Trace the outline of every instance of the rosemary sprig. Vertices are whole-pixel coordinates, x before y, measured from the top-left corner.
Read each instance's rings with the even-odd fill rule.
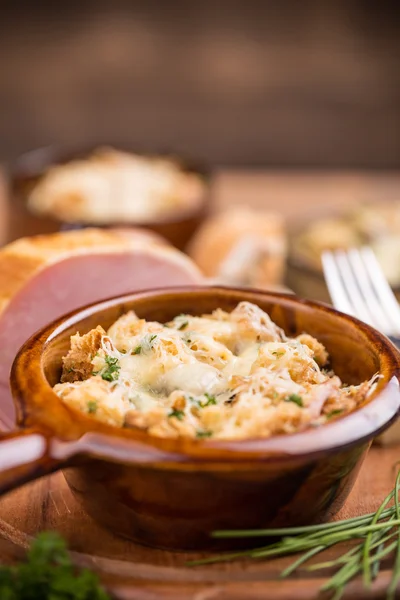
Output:
[[[228,530],[212,532],[213,538],[273,537],[280,539],[265,546],[189,562],[190,566],[200,565],[246,558],[257,559],[279,557],[303,553],[281,572],[280,577],[284,578],[289,576],[310,559],[330,547],[340,543],[360,540],[352,548],[334,560],[316,563],[305,567],[308,571],[335,569],[334,575],[323,584],[321,591],[330,591],[332,600],[340,600],[348,582],[356,576],[362,574],[363,586],[368,589],[379,573],[381,561],[395,551],[392,579],[387,592],[387,600],[394,600],[400,579],[400,470],[397,475],[394,488],[383,501],[376,512],[346,520],[316,525],[275,529],[245,530]],[[394,506],[388,506],[394,498]]]
[[[397,537],[397,547],[395,563],[391,582],[389,586],[388,593],[388,600],[395,600],[397,586],[400,579],[400,528],[398,528]],[[399,472],[396,479],[395,488],[395,502],[396,518],[400,518],[399,492],[400,482],[400,472]]]

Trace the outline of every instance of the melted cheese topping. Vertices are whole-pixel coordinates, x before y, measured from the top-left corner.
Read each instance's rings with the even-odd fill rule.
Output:
[[[311,425],[316,426],[352,410],[365,400],[375,381],[344,387],[338,377],[323,368],[328,358],[325,348],[314,338],[306,334],[291,339],[256,305],[242,301],[230,314],[219,309],[205,316],[178,315],[172,322],[165,324],[141,320],[132,312],[125,314],[105,332],[99,327],[83,336],[76,335],[71,338],[71,350],[65,358],[62,382],[53,388],[63,401],[95,418],[114,425],[143,429],[156,436],[234,439],[252,437],[267,437],[275,434],[292,433]]]
[[[150,158],[108,149],[102,149],[85,159],[72,161],[49,169],[32,191],[28,199],[28,206],[36,213],[51,215],[65,222],[73,222],[99,224],[105,223],[144,222],[169,215],[175,211],[189,209],[199,204],[204,194],[204,183],[199,175],[185,171],[175,161],[162,158]]]

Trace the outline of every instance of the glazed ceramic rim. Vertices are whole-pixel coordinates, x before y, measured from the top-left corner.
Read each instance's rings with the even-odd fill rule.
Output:
[[[303,458],[340,449],[370,440],[384,430],[397,418],[400,407],[399,379],[400,375],[400,353],[385,336],[367,325],[324,304],[298,298],[290,294],[274,293],[261,290],[218,286],[188,286],[176,288],[161,288],[137,292],[116,297],[78,309],[46,326],[28,340],[20,350],[12,366],[11,385],[13,395],[16,400],[19,421],[26,426],[42,428],[43,423],[31,409],[33,382],[37,387],[42,403],[54,403],[55,408],[61,404],[81,428],[80,436],[64,436],[47,425],[50,436],[66,441],[74,439],[81,451],[102,458],[129,461],[133,451],[142,453],[143,462],[165,461],[186,462],[190,460],[230,462],[294,457]],[[238,301],[244,300],[257,302],[257,297],[278,304],[309,307],[320,312],[327,312],[342,322],[350,322],[364,338],[377,347],[376,354],[379,360],[382,377],[367,403],[348,415],[315,429],[308,429],[298,433],[263,438],[239,440],[197,440],[185,438],[159,438],[148,434],[101,423],[65,405],[53,391],[44,374],[41,362],[46,345],[68,328],[85,318],[102,310],[137,300],[162,296],[166,302],[170,302],[178,295],[200,294],[212,295],[230,294]],[[32,360],[32,353],[36,353],[41,363]]]

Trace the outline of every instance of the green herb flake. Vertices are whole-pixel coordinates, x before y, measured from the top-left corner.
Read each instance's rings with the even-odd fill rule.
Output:
[[[208,438],[212,436],[213,435],[211,431],[205,430],[197,430],[196,433],[196,438],[201,439]]]
[[[148,352],[153,349],[155,341],[158,337],[157,334],[151,334],[144,336],[144,337],[141,343],[133,349],[132,354],[137,355],[142,353],[145,354]]]
[[[172,409],[170,413],[168,415],[169,418],[176,418],[180,421],[182,421],[183,420],[185,415],[184,411],[176,409]]]
[[[276,356],[277,359],[281,357],[285,354],[285,351],[283,350],[277,350],[279,351],[274,351],[273,350],[272,355]]]
[[[188,326],[189,322],[185,314],[182,314],[175,317],[174,322],[176,322],[176,326],[175,324],[177,330],[183,330]]]
[[[98,404],[97,401],[88,401],[87,405],[88,413],[91,414],[95,414],[97,411]]]
[[[343,409],[335,409],[325,415],[327,419],[330,419],[343,413]]]
[[[117,380],[119,376],[120,367],[119,363],[118,358],[107,355],[105,357],[105,361],[107,365],[106,369],[101,374],[102,379],[111,382]]]
[[[303,401],[301,396],[297,394],[290,394],[289,396],[285,398],[285,401],[288,402],[292,402],[296,404],[300,407],[304,407]]]
[[[213,405],[216,405],[217,403],[215,396],[207,393],[204,394],[206,401],[202,402],[199,403],[202,409],[203,408]]]

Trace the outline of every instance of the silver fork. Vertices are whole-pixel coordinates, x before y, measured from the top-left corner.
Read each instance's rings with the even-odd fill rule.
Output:
[[[334,307],[363,321],[379,330],[388,336],[396,346],[400,347],[400,307],[380,266],[372,249],[367,246],[359,249],[353,248],[349,250],[325,251],[322,255],[322,262],[324,274],[329,293]]]

